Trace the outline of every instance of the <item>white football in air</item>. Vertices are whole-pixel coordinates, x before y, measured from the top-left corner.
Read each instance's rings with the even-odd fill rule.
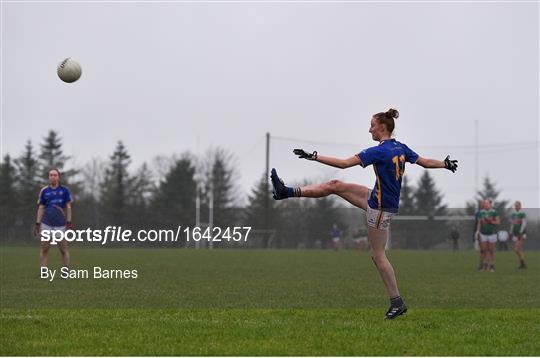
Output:
[[[60,62],[57,68],[57,74],[61,80],[67,83],[71,83],[77,81],[81,77],[82,71],[80,64],[76,61],[70,58],[67,58]]]

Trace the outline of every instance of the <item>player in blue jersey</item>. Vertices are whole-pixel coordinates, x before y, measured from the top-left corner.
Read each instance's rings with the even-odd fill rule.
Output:
[[[334,223],[330,232],[331,239],[332,243],[332,245],[335,251],[339,251],[341,247],[341,237],[343,233],[341,229]]]
[[[63,232],[67,229],[73,229],[72,220],[72,210],[71,206],[72,200],[71,194],[68,188],[60,184],[60,171],[52,168],[49,172],[49,185],[42,188],[39,194],[37,215],[34,233],[39,236],[45,230],[51,231]],[[68,267],[70,259],[67,242],[65,239],[58,243],[63,267]],[[46,267],[50,242],[46,241],[40,241],[40,267]]]
[[[372,259],[386,287],[390,300],[390,307],[386,314],[386,319],[392,319],[406,312],[407,309],[399,293],[393,268],[386,255],[385,248],[388,238],[388,230],[391,218],[398,212],[401,184],[406,162],[415,163],[425,168],[445,168],[453,172],[457,170],[457,160],[450,160],[448,155],[444,161],[422,158],[407,146],[391,138],[399,112],[395,109],[391,109],[386,112],[381,112],[372,116],[369,132],[374,140],[380,143],[376,146],[368,148],[346,159],[341,159],[321,155],[316,152],[309,153],[301,149],[295,149],[294,153],[302,159],[315,161],[338,168],[343,169],[359,165],[364,168],[372,165],[375,172],[376,180],[375,187],[371,190],[361,185],[332,180],[326,183],[293,188],[285,186],[284,182],[278,176],[276,170],[272,168],[271,177],[274,193],[274,199],[278,200],[294,197],[304,197],[319,198],[334,194],[339,196],[356,206],[367,211],[368,237],[370,242]]]

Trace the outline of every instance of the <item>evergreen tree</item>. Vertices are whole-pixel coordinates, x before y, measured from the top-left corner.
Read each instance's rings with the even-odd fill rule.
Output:
[[[499,200],[500,190],[497,190],[494,181],[493,183],[487,175],[483,182],[483,187],[477,191],[475,197],[473,201],[468,201],[466,204],[466,210],[469,215],[473,215],[478,209],[478,204],[481,200],[490,199],[493,201],[493,208],[501,214],[505,212],[505,208],[509,205],[509,201],[504,199]]]
[[[18,198],[16,192],[16,170],[9,154],[4,156],[3,160],[0,164],[0,235],[3,241],[6,242],[13,238],[14,234],[14,227],[18,217],[17,212],[18,211],[13,209],[18,207]]]
[[[427,249],[432,247],[446,240],[446,236],[440,235],[434,235],[434,233],[440,232],[441,228],[445,227],[444,222],[432,220],[434,216],[445,215],[446,211],[446,207],[442,202],[442,195],[435,186],[435,183],[427,169],[420,178],[415,190],[416,212],[417,215],[424,215],[428,216],[429,220],[420,222],[410,221],[406,223],[408,225],[407,236],[407,245],[418,248]],[[415,225],[415,227],[410,227],[410,225]]]
[[[245,223],[255,229],[268,229],[267,224],[267,216],[270,221],[270,216],[266,209],[266,205],[268,204],[269,209],[275,207],[275,201],[271,199],[270,188],[267,184],[266,176],[265,172],[262,177],[252,189],[250,194],[248,194],[248,203],[245,212]]]
[[[251,192],[248,196],[248,204],[245,210],[244,221],[244,225],[249,226],[256,230],[273,230],[280,221],[279,212],[276,208],[276,202],[272,199],[270,186],[267,183],[267,175],[265,172],[259,182],[252,188]],[[262,246],[266,248],[269,244],[270,232],[266,232],[263,237],[263,241]],[[281,236],[274,235],[275,242],[275,246],[280,247],[281,245]]]
[[[392,227],[396,230],[392,231],[395,247],[406,248],[418,247],[418,236],[415,232],[415,226],[414,221],[405,220],[399,221],[397,220],[392,223]],[[408,216],[413,216],[418,214],[417,202],[415,199],[415,189],[409,182],[407,176],[403,176],[400,199],[399,215]]]
[[[18,212],[19,217],[24,227],[30,227],[35,221],[35,217],[36,204],[40,190],[40,189],[44,184],[40,177],[38,161],[35,154],[32,143],[28,139],[24,150],[18,158],[14,160],[17,170],[17,183],[16,183],[18,195],[20,200],[20,206]]]
[[[132,179],[132,184],[129,191],[130,193],[128,199],[129,215],[127,219],[131,227],[143,227],[151,222],[148,214],[149,212],[148,207],[151,193],[154,190],[152,180],[152,174],[146,163],[143,163]]]
[[[133,179],[133,184],[131,198],[130,203],[137,205],[146,205],[149,201],[150,195],[154,190],[152,179],[152,174],[147,164],[143,163],[135,175]]]
[[[435,186],[435,183],[428,171],[426,169],[420,178],[414,194],[417,205],[416,211],[418,215],[424,215],[431,216],[444,215],[446,211],[446,206],[442,202],[442,195]]]
[[[62,147],[62,140],[57,132],[53,130],[50,130],[47,136],[43,139],[43,143],[40,145],[39,166],[40,176],[43,181],[48,182],[48,176],[50,169],[55,168],[59,169],[61,173],[61,181],[62,185],[68,185],[71,192],[76,194],[79,190],[79,183],[74,182],[74,178],[78,173],[78,171],[72,168],[70,169],[66,169],[66,164],[71,158],[70,156],[64,155]]]
[[[407,176],[404,175],[401,188],[400,201],[399,213],[402,215],[414,215],[416,211],[416,205],[415,201],[414,192],[415,191],[414,187],[410,186]]]
[[[196,191],[197,185],[195,179],[195,167],[193,161],[189,156],[185,155],[182,159],[177,160],[165,175],[163,180],[159,184],[151,200],[151,209],[153,221],[164,226],[171,227],[179,225],[186,226],[190,226],[194,225]]]
[[[234,226],[236,218],[236,214],[232,207],[235,203],[234,186],[233,180],[234,174],[233,164],[233,156],[223,149],[219,148],[215,150],[211,150],[208,157],[210,161],[205,174],[204,183],[204,200],[206,205],[208,205],[211,197],[213,202],[214,226]]]
[[[50,130],[47,136],[43,139],[43,143],[40,145],[41,151],[39,156],[40,162],[41,179],[47,182],[48,178],[49,170],[53,168],[58,168],[64,176],[63,169],[65,164],[70,158],[63,154],[62,145],[62,141],[57,132],[53,130]],[[61,178],[66,182],[67,177]]]
[[[101,187],[100,197],[101,211],[104,214],[103,221],[105,225],[120,225],[125,224],[125,219],[128,209],[130,191],[133,185],[133,178],[129,175],[128,168],[131,162],[130,157],[123,143],[119,140],[113,154],[111,155],[108,167],[105,172],[105,177]]]

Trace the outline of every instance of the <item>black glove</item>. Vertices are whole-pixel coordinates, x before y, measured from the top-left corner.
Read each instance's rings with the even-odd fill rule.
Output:
[[[308,153],[306,152],[302,149],[294,149],[293,151],[295,155],[298,155],[300,159],[315,160],[317,159],[317,151],[315,151],[312,153]]]
[[[450,156],[449,155],[444,159],[445,168],[453,172],[454,172],[457,170],[458,164],[457,166],[458,161],[456,160],[450,160]]]

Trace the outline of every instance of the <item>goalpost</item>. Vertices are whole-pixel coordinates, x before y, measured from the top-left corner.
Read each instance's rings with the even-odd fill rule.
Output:
[[[212,230],[213,226],[213,194],[210,190],[209,199],[209,205],[208,222],[201,222],[200,215],[201,206],[200,191],[199,187],[197,186],[196,202],[195,221],[195,227],[197,227],[204,231],[204,230],[208,229]],[[213,241],[205,242],[204,240],[200,240],[194,242],[195,249],[199,249],[206,246],[210,249],[213,249]]]

